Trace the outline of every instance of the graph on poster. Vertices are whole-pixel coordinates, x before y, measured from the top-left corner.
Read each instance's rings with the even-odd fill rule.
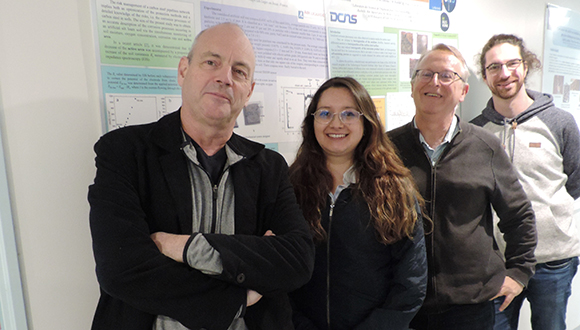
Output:
[[[153,95],[108,94],[107,94],[107,119],[109,128],[114,129],[129,125],[140,124],[152,122],[157,120],[168,113],[176,110],[181,104],[181,97],[173,95],[169,96]]]
[[[283,108],[286,120],[285,130],[288,132],[299,132],[300,130],[301,124],[304,118],[304,114],[317,88],[283,88],[284,92],[283,104]]]
[[[308,78],[298,77],[290,77],[278,77],[277,79],[280,116],[284,121],[284,131],[287,133],[300,133],[303,119],[312,98],[319,86],[323,83],[325,79]]]

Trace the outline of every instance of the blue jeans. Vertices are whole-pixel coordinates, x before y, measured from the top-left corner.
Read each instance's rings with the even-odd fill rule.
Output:
[[[421,310],[419,312],[411,322],[410,328],[416,330],[492,330],[494,323],[494,305],[492,301],[470,305],[455,305],[445,312],[434,314],[428,314]]]
[[[536,330],[550,329],[551,330],[562,330],[567,328],[565,323],[567,303],[571,293],[571,286],[572,280],[577,271],[578,265],[578,257],[541,264],[536,264],[536,273],[530,280],[526,289],[518,296],[514,299],[511,303],[502,313],[498,309],[505,297],[500,297],[494,300],[496,313],[494,330],[517,330],[520,310],[524,299],[528,299],[531,309],[531,320],[532,328]]]

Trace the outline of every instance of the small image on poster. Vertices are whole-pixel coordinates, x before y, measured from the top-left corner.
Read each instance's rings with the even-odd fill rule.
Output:
[[[452,12],[455,8],[456,4],[456,0],[444,0],[443,3],[444,1],[445,10],[446,8],[447,12]]]

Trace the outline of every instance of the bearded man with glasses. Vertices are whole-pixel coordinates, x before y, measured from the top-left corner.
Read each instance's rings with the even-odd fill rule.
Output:
[[[580,234],[574,223],[574,202],[580,195],[580,134],[573,115],[554,106],[552,95],[526,89],[525,83],[529,70],[540,69],[540,63],[535,54],[526,49],[523,40],[515,35],[494,35],[484,47],[479,57],[480,70],[483,78],[493,94],[482,114],[472,121],[500,138],[535,211],[538,226],[538,244],[535,253],[537,260],[536,272],[522,293],[506,309],[501,298],[496,299],[496,330],[517,329],[520,311],[523,301],[527,298],[531,306],[533,329],[545,329],[558,330],[566,328],[565,319],[568,298],[571,294],[571,282],[577,270],[580,251]],[[496,227],[496,238],[501,248],[506,247]]]
[[[469,73],[464,59],[456,48],[441,44],[420,56],[411,83],[416,115],[411,122],[388,133],[405,165],[410,169],[425,203],[425,212],[432,219],[433,228],[426,228],[426,241],[428,265],[428,288],[423,306],[410,325],[411,329],[424,330],[493,330],[495,312],[492,299],[505,295],[508,302],[519,294],[532,275],[535,263],[534,251],[536,240],[534,212],[498,139],[490,133],[477,126],[461,121],[455,114],[456,106],[463,101],[469,89],[468,81]],[[493,236],[493,209],[500,217],[499,225],[506,236],[507,247],[505,255],[501,255]]]

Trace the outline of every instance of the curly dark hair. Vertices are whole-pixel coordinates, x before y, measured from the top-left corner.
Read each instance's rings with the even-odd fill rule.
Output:
[[[386,135],[372,99],[363,86],[351,77],[336,77],[326,81],[314,95],[302,124],[303,141],[299,149],[295,160],[290,168],[290,178],[306,219],[309,223],[315,242],[320,242],[326,240],[326,233],[321,224],[321,212],[326,206],[328,195],[333,187],[333,178],[326,165],[326,157],[315,136],[313,114],[317,109],[318,103],[323,92],[330,88],[345,88],[353,95],[358,109],[363,115],[364,135],[354,151],[354,168],[359,179],[353,188],[354,195],[364,198],[369,208],[373,225],[377,233],[377,239],[384,244],[391,244],[411,235],[419,215],[416,205],[417,200],[422,207],[424,202],[416,188],[410,172],[399,158],[392,143]]]
[[[526,80],[527,78],[527,74],[530,70],[533,71],[541,69],[541,62],[535,54],[526,48],[523,39],[512,34],[498,34],[491,37],[485,45],[480,53],[475,56],[479,58],[479,71],[483,78],[486,79],[486,55],[489,50],[494,47],[501,44],[507,43],[512,45],[518,47],[526,70]]]

